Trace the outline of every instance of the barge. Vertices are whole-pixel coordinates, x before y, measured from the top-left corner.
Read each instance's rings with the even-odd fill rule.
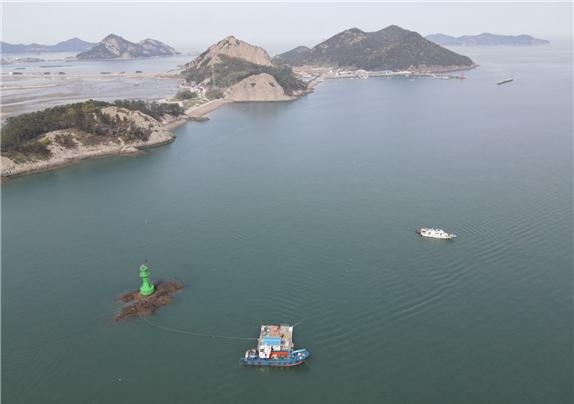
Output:
[[[293,336],[293,330],[294,326],[286,325],[262,325],[260,329],[260,334],[258,340],[257,347],[247,350],[243,358],[240,360],[242,364],[250,366],[286,367],[300,365],[310,356],[310,352],[305,349],[294,349]]]

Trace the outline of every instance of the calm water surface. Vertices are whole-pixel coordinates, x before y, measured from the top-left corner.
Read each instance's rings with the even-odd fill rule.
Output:
[[[567,47],[464,49],[481,67],[466,74],[467,80],[397,79],[344,80],[324,82],[315,93],[293,103],[237,104],[215,111],[207,123],[189,123],[177,129],[177,141],[138,157],[89,161],[70,168],[13,180],[2,188],[2,392],[6,403],[265,403],[562,403],[572,403],[572,56]],[[113,298],[138,286],[137,266],[147,258],[155,278],[176,278],[187,285],[171,304],[150,319],[159,325],[184,330],[256,338],[260,322],[296,322],[295,343],[313,352],[307,364],[294,369],[258,369],[241,367],[237,360],[252,343],[248,341],[199,338],[155,328],[141,320],[118,324],[111,321],[120,308]],[[412,231],[421,226],[440,226],[459,235],[455,242],[421,239]],[[502,87],[494,83],[511,75],[517,80]]]

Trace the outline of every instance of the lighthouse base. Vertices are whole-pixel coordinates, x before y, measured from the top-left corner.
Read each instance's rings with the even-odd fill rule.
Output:
[[[159,308],[171,303],[173,295],[183,288],[183,284],[173,281],[159,281],[154,285],[152,285],[151,294],[146,296],[141,293],[141,289],[130,292],[120,296],[117,300],[121,301],[125,304],[120,313],[115,317],[115,321],[120,321],[145,315],[151,315]]]

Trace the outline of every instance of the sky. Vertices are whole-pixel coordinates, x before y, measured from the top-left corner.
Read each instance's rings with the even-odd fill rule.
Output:
[[[27,2],[2,0],[2,40],[11,43],[32,43],[53,44],[74,37],[96,43],[111,32],[133,42],[148,38],[158,39],[182,51],[202,51],[208,46],[229,35],[266,48],[272,53],[279,53],[300,45],[312,46],[347,28],[356,27],[366,31],[375,31],[392,24],[427,35],[436,32],[455,36],[477,34],[485,32],[510,35],[527,34],[546,39],[572,38],[572,2],[555,3],[513,2],[509,3],[487,2],[404,2],[400,3],[284,2],[212,2],[208,3],[176,2]]]

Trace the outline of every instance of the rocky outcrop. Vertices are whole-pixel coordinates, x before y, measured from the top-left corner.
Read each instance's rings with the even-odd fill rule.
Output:
[[[229,57],[242,59],[257,65],[268,66],[272,66],[271,58],[263,48],[251,45],[232,36],[229,36],[211,46],[204,52],[191,62],[185,65],[185,69],[194,69],[208,67],[215,65],[221,62],[221,55]]]
[[[61,130],[46,133],[39,141],[47,145],[50,152],[50,157],[46,159],[40,159],[17,162],[5,156],[1,156],[1,176],[4,177],[49,170],[70,164],[80,160],[114,155],[138,153],[140,149],[156,146],[172,142],[175,138],[172,133],[164,129],[158,121],[143,113],[113,106],[102,108],[102,112],[110,117],[128,121],[130,125],[150,131],[147,140],[126,141],[120,137],[100,139],[93,135],[73,129]]]
[[[233,101],[282,101],[295,99],[294,97],[286,95],[283,89],[272,75],[265,73],[249,76],[238,83],[230,87],[225,94],[225,99]]]
[[[92,48],[87,51],[80,53],[76,56],[79,59],[110,59],[123,58],[121,59],[174,55],[178,53],[175,49],[159,41],[152,39],[146,39],[137,43],[133,43],[124,39],[120,36],[114,34],[110,34]]]
[[[142,296],[139,290],[132,291],[121,296],[117,299],[125,304],[120,313],[115,316],[115,321],[119,321],[131,319],[139,317],[152,315],[156,310],[163,306],[170,304],[174,295],[183,288],[183,284],[175,281],[158,281],[155,285],[155,292],[149,296]]]

